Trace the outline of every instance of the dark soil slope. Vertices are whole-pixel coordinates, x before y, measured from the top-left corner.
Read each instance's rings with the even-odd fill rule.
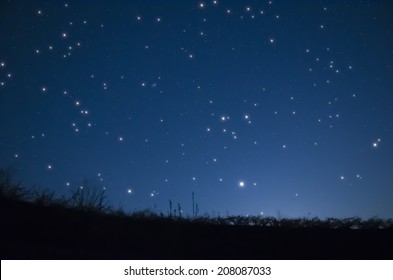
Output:
[[[393,259],[393,229],[376,229],[360,230],[311,228],[307,229],[217,225],[179,221],[163,218],[141,219],[105,214],[88,213],[56,206],[45,206],[0,198],[0,216],[1,234],[0,255],[1,259]]]

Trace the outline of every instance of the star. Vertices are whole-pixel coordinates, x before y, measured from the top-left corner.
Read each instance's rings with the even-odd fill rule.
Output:
[[[243,181],[239,181],[239,187],[243,188],[244,186],[245,188],[245,182]]]
[[[377,141],[373,142],[372,145],[373,148],[377,148],[378,147],[380,142],[381,142],[381,139],[377,139]]]

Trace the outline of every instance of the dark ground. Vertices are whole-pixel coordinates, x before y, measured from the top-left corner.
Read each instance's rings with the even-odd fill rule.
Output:
[[[1,234],[0,255],[1,259],[393,259],[393,229],[370,229],[364,230],[312,228],[304,229],[289,228],[216,225],[166,219],[138,219],[119,216],[90,213],[54,206],[42,206],[26,202],[0,198],[0,216]]]

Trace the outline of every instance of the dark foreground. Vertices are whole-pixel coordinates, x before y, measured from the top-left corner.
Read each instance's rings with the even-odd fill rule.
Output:
[[[311,228],[307,229],[216,225],[166,219],[136,219],[113,215],[89,213],[53,206],[47,207],[29,203],[0,198],[0,216],[1,234],[0,255],[1,259],[393,259],[393,229],[371,229],[363,230]]]

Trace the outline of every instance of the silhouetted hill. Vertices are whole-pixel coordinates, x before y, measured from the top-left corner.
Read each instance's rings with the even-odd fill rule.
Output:
[[[297,228],[230,225],[222,225],[165,218],[140,218],[78,210],[56,205],[47,206],[0,196],[0,210],[1,240],[0,251],[1,259],[393,259],[393,229],[337,229],[317,227],[311,228]]]

